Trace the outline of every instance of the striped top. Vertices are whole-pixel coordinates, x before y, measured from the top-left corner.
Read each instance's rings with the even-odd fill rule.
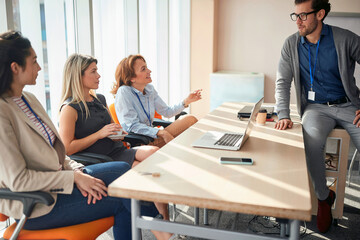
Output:
[[[46,123],[45,123],[39,118],[41,122],[41,123],[38,121],[34,114],[25,103],[21,97],[12,97],[12,99],[26,115],[30,120],[32,122],[33,122],[36,127],[37,128],[38,128],[45,137],[50,144],[51,146],[48,135],[49,134],[52,143],[54,143],[56,138],[56,136],[52,130],[48,127]],[[44,128],[43,126],[45,126],[45,130]]]

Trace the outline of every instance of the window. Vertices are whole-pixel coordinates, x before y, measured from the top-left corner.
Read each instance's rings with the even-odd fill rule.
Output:
[[[68,0],[59,0],[55,1],[47,0],[13,0],[11,6],[6,6],[12,9],[12,19],[8,17],[7,20],[14,29],[22,32],[25,37],[29,38],[38,57],[38,61],[42,68],[38,76],[36,86],[26,86],[24,90],[29,91],[35,94],[55,123],[57,122],[57,113],[60,101],[62,80],[62,71],[64,63],[66,60],[69,52],[75,52],[75,39],[73,9],[72,1]]]
[[[144,56],[147,61],[148,66],[152,71],[152,75],[153,83],[159,94],[167,104],[176,104],[188,95],[190,88],[190,1],[168,0],[157,1],[155,0],[139,0],[139,29],[140,47],[139,52]]]
[[[6,9],[5,0],[0,0],[0,32],[5,32],[7,29],[7,14]]]
[[[75,52],[92,55],[98,59],[98,66],[101,77],[98,92],[105,95],[109,104],[115,100],[109,92],[115,80],[114,75],[117,64],[126,56],[139,53],[145,57],[152,72],[153,84],[166,103],[173,104],[178,103],[188,94],[190,86],[190,51],[190,0],[163,0],[159,1],[151,0],[121,0],[117,1],[109,0],[16,0],[10,1],[0,0],[0,28],[1,32],[12,29],[21,31],[25,37],[29,38],[37,55],[42,70],[39,74],[36,86],[27,86],[25,90],[34,93],[52,118],[53,122],[57,124],[58,110],[61,96],[63,67],[68,56]]]
[[[120,1],[106,0],[93,0],[93,14],[94,56],[98,61],[98,69],[100,76],[101,74],[99,89],[96,91],[106,96],[108,105],[114,102],[114,97],[109,93],[115,81],[115,70],[118,64],[126,55],[126,40],[125,25],[124,2]]]

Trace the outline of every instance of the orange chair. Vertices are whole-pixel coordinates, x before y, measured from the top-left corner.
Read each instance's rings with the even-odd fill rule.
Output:
[[[142,145],[146,145],[153,141],[154,139],[148,136],[143,135],[134,133],[129,133],[124,139],[123,141],[126,142],[130,143],[131,147],[139,146]],[[155,126],[161,126],[166,127],[171,124],[171,122],[163,120],[162,119],[161,115],[160,115],[156,112],[155,112],[153,124]],[[114,103],[113,102],[110,106],[109,104],[109,110],[111,115],[114,122],[119,124],[119,121],[117,117]]]
[[[17,238],[18,239],[56,239],[79,240],[86,240],[95,239],[104,232],[113,226],[114,222],[114,218],[112,217],[105,218],[86,223],[65,227],[56,228],[52,229],[38,230],[21,230]],[[12,234],[16,227],[16,222],[6,229],[4,235],[4,239],[10,239]]]
[[[162,119],[162,116],[155,111],[154,118],[158,119]]]
[[[19,200],[24,202],[23,216],[19,222],[19,227],[16,222],[7,228],[3,236],[4,239],[56,239],[79,240],[93,240],[113,226],[114,222],[114,217],[109,217],[100,219],[86,223],[64,227],[41,230],[25,230],[21,228],[36,203],[42,203],[48,205],[52,204],[54,200],[52,198],[50,194],[43,192],[14,193],[7,189],[0,189],[0,198]],[[0,221],[4,221],[8,219],[8,217],[0,213]],[[27,204],[29,200],[34,201],[30,204]],[[35,201],[34,196],[38,198]],[[22,201],[26,198],[28,200]]]
[[[113,103],[109,106],[109,110],[112,117],[115,123],[119,124],[119,121],[117,117],[114,103]],[[159,119],[162,120],[162,116],[155,111],[154,117],[155,119]]]
[[[98,154],[86,152],[79,152],[69,156],[71,159],[83,164],[84,165],[88,165],[105,162],[109,162],[113,161],[110,157],[102,154]],[[142,135],[138,134],[130,133],[124,137],[123,142],[124,146],[128,148],[137,146],[146,145],[150,143],[153,139],[147,136]],[[114,103],[113,103],[108,107],[111,116],[115,123],[119,123],[116,113]]]
[[[148,136],[142,135],[141,134],[129,133],[124,139],[124,141],[129,143],[133,147],[135,146],[146,145],[153,141],[154,139]],[[172,122],[168,121],[162,119],[162,116],[155,111],[154,119],[153,122],[153,126],[161,127],[161,126],[165,128],[165,127],[169,126]],[[119,121],[117,117],[114,103],[113,103],[109,106],[109,110],[111,115],[114,122],[119,124]],[[175,120],[179,118],[182,115],[186,114],[186,112],[181,112],[181,113],[175,116]]]
[[[109,109],[111,116],[115,123],[119,124],[119,121],[117,117],[114,103],[112,103],[109,107]]]

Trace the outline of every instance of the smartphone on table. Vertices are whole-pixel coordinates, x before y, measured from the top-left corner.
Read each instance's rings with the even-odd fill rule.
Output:
[[[247,165],[251,165],[253,164],[253,160],[251,158],[237,157],[220,157],[220,163],[223,164],[236,164]]]

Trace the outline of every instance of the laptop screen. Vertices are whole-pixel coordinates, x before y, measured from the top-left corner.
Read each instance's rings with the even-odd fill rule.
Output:
[[[261,98],[254,106],[246,125],[246,128],[240,132],[232,132],[212,131],[208,131],[199,138],[192,143],[192,147],[209,148],[215,149],[232,150],[239,150],[244,144],[249,137],[251,131],[255,123],[257,115],[263,102],[263,98]]]
[[[261,98],[254,106],[251,112],[249,121],[246,128],[243,141],[242,141],[241,145],[243,145],[245,143],[249,136],[252,129],[256,122],[256,118],[259,111],[263,102],[263,98]]]

